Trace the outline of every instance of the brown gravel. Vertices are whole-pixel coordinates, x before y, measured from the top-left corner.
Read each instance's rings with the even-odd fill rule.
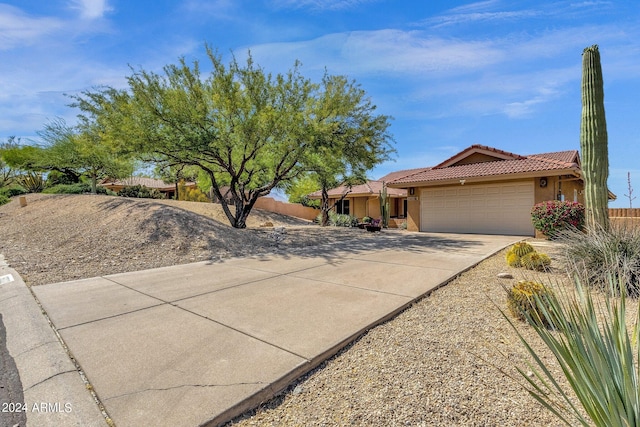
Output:
[[[561,424],[522,389],[515,365],[526,369],[527,358],[516,334],[499,312],[506,309],[504,288],[525,277],[523,271],[505,266],[504,251],[478,265],[389,321],[371,330],[354,343],[288,388],[286,392],[233,422],[233,426],[323,426],[346,425],[369,426],[553,426]],[[28,195],[28,207],[20,208],[16,200],[0,208],[0,251],[31,286],[72,279],[217,258],[270,252],[329,251],[334,247],[365,246],[368,241],[380,235],[339,228],[322,229],[298,220],[257,211],[250,217],[247,230],[236,230],[228,226],[218,207],[210,204],[132,199],[103,196]],[[519,329],[553,367],[555,362],[528,327],[519,323]],[[277,245],[272,237],[273,229],[259,227],[266,221],[286,227],[288,237]],[[557,266],[552,273],[535,273],[535,278],[547,283],[559,283],[566,277]],[[536,241],[534,246],[554,257],[558,249],[548,242]],[[499,272],[510,272],[516,279],[497,279]],[[558,379],[562,374],[554,367]]]

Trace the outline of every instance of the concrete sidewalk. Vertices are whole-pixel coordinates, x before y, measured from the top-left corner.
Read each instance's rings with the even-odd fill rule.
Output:
[[[416,233],[382,233],[374,246],[361,251],[314,250],[313,254],[283,255],[232,259],[214,263],[205,262],[34,287],[33,292],[95,391],[107,414],[117,426],[175,426],[218,425],[270,398],[298,377],[318,365],[372,326],[392,316],[419,298],[500,249],[520,239],[512,236],[453,235]],[[56,421],[55,425],[76,425],[76,416]],[[99,412],[95,404],[94,413],[86,416],[90,426]],[[92,400],[85,388],[77,398]],[[32,414],[27,413],[29,425],[52,425],[31,421]],[[37,307],[32,297],[30,305]]]

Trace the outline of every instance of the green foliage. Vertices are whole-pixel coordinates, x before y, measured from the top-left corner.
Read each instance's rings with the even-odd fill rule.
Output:
[[[43,191],[45,187],[45,181],[41,173],[32,172],[28,172],[25,174],[21,175],[17,178],[17,182],[26,190],[30,193],[38,193]]]
[[[607,231],[596,225],[595,229],[585,233],[574,230],[568,230],[559,235],[559,241],[564,242],[565,253],[568,263],[572,265],[583,282],[602,290],[608,291],[612,289],[609,285],[612,278],[614,283],[624,283],[626,294],[635,297],[640,297],[640,229],[636,227],[611,227]],[[614,289],[615,293],[620,293],[620,289]]]
[[[22,187],[18,185],[11,185],[6,187],[0,188],[0,195],[3,195],[10,198],[13,197],[21,195],[28,194],[28,191]]]
[[[184,182],[180,182],[178,186],[178,200],[188,201],[203,202],[210,202],[209,198],[197,188],[186,188]]]
[[[534,205],[531,212],[532,216],[532,221],[535,228],[550,238],[553,238],[562,230],[573,228],[578,229],[582,229],[584,225],[585,215],[585,211],[584,206],[576,202],[550,201],[546,201]]]
[[[530,270],[534,270],[543,271],[551,264],[551,258],[547,255],[543,253],[539,253],[534,251],[526,254],[520,258],[520,262],[522,266]]]
[[[70,173],[66,173],[55,170],[48,172],[47,176],[46,183],[48,187],[51,187],[62,184],[65,185],[70,185],[75,184],[79,182],[79,176]]]
[[[92,189],[91,184],[87,183],[77,183],[73,184],[59,184],[45,189],[42,193],[51,194],[85,194],[92,193]],[[97,186],[96,191],[97,194],[110,195],[115,195],[117,194],[101,186]]]
[[[608,139],[604,103],[604,95],[602,70],[599,50],[597,44],[584,49],[582,56],[582,111],[580,133],[580,141],[584,182],[584,196],[586,207],[586,222],[592,229],[597,224],[602,230],[607,230],[609,226],[608,207],[608,194],[607,181],[609,173],[608,148]]]
[[[368,216],[366,216],[362,218],[362,222],[366,224],[368,224],[372,222],[372,218]]]
[[[535,351],[505,314],[533,360],[527,368],[534,374],[529,376],[524,369],[517,368],[527,384],[527,391],[537,400],[567,425],[610,427],[624,427],[640,425],[640,368],[637,362],[640,355],[640,309],[635,312],[632,329],[627,326],[626,298],[598,297],[593,296],[592,291],[579,280],[575,280],[575,293],[571,295],[565,292],[560,295],[549,293],[544,299],[534,296],[535,302],[545,304],[543,315],[551,320],[551,328],[547,328],[527,315],[527,320],[554,356],[582,408],[577,407],[574,402],[574,396],[567,393],[554,377],[548,362]],[[612,290],[626,287],[625,283],[612,280],[608,284]]]
[[[358,227],[358,219],[352,216],[343,214],[337,214],[331,210],[329,213],[329,225],[333,226],[344,227]],[[315,222],[320,223],[322,222],[322,212],[316,218]]]
[[[352,166],[353,170],[371,165],[370,157],[377,162],[388,149],[388,116],[374,114],[375,108],[358,85],[341,76],[325,76],[319,85],[301,76],[299,62],[285,74],[271,75],[255,64],[249,54],[245,65],[234,59],[227,65],[222,62],[222,57],[207,46],[211,72],[208,76],[201,76],[199,63],[188,64],[183,58],[178,64],[165,66],[162,75],[140,70],[128,77],[128,88],[121,90],[109,88],[75,97],[76,104],[83,112],[81,122],[91,128],[95,126],[120,148],[165,165],[195,165],[209,175],[215,197],[221,198],[221,187],[228,184],[231,201],[221,200],[222,207],[233,227],[246,228],[246,219],[258,198],[307,171],[326,170],[320,165],[329,164],[329,172],[334,171],[334,158]],[[232,214],[229,204],[236,209]]]
[[[305,174],[287,183],[284,187],[285,194],[288,196],[288,201],[291,203],[299,203],[307,206],[316,207],[320,207],[320,200],[310,199],[309,200],[308,195],[317,191],[320,190],[320,185],[312,174]]]
[[[5,204],[9,202],[10,202],[10,198],[3,194],[0,194],[0,206]]]
[[[507,290],[507,306],[512,315],[523,321],[527,320],[546,327],[550,326],[550,322],[548,318],[548,310],[549,298],[551,291],[541,283],[523,280],[518,282]]]
[[[154,188],[149,188],[145,186],[139,185],[135,185],[133,186],[128,186],[121,189],[117,194],[119,196],[126,197],[141,198],[164,199],[165,195],[158,190]]]

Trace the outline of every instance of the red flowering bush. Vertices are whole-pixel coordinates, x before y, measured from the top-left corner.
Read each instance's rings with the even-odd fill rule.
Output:
[[[533,224],[535,228],[550,238],[554,238],[558,231],[562,229],[573,228],[580,229],[583,227],[585,218],[585,210],[582,204],[575,202],[555,201],[546,201],[535,205],[531,211]]]

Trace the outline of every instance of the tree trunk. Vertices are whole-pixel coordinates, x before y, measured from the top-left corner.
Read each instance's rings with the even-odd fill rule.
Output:
[[[325,227],[329,225],[329,199],[328,192],[327,188],[323,184],[321,192],[321,226]]]
[[[607,178],[609,173],[608,160],[608,141],[604,105],[604,97],[602,71],[598,46],[594,45],[583,50],[582,97],[582,111],[580,137],[582,156],[582,167],[585,185],[585,206],[587,227],[592,231],[599,227],[605,230],[609,230]]]

